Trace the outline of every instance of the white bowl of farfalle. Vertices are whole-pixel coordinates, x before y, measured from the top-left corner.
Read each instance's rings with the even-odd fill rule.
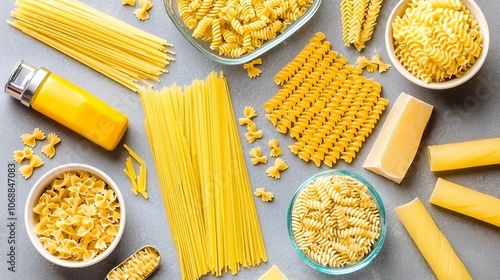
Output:
[[[125,204],[120,190],[111,178],[99,169],[85,164],[66,164],[55,168],[46,173],[35,183],[28,196],[25,209],[25,223],[29,238],[37,251],[46,259],[53,263],[61,266],[73,268],[86,267],[98,263],[108,256],[117,246],[124,232],[125,220]]]

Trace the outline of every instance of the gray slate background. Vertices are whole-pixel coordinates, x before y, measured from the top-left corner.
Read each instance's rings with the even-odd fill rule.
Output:
[[[0,279],[103,279],[109,270],[144,244],[153,244],[163,253],[161,266],[152,279],[180,279],[178,262],[169,231],[156,176],[143,125],[143,112],[137,95],[87,67],[5,24],[14,1],[0,1],[0,85],[4,85],[12,68],[18,60],[23,59],[37,66],[43,66],[79,85],[128,115],[131,123],[123,140],[147,161],[148,167],[148,191],[151,198],[146,201],[129,191],[130,184],[122,171],[127,154],[120,146],[114,152],[107,152],[45,117],[23,106],[17,101],[5,94],[0,94],[0,184],[0,224],[4,225],[0,231]],[[272,80],[275,73],[296,55],[315,32],[323,31],[334,48],[354,63],[360,53],[353,48],[347,48],[342,44],[339,2],[324,0],[318,12],[300,31],[263,56],[262,75],[256,79],[250,80],[241,66],[223,66],[204,58],[181,36],[165,13],[162,1],[154,0],[149,20],[140,23],[133,14],[134,8],[121,6],[120,0],[108,1],[86,0],[84,2],[124,21],[166,39],[174,45],[175,61],[168,67],[169,73],[162,76],[162,82],[156,88],[174,83],[185,85],[196,79],[203,79],[212,71],[224,71],[230,86],[236,117],[242,116],[244,106],[255,106],[259,115],[254,121],[264,132],[264,138],[250,145],[244,140],[245,127],[238,127],[245,154],[256,145],[266,148],[268,139],[278,138],[284,150],[283,158],[289,162],[290,168],[282,174],[281,180],[273,180],[265,174],[266,165],[252,166],[247,155],[248,169],[253,187],[265,187],[275,193],[275,201],[266,204],[255,198],[268,255],[268,262],[250,269],[243,269],[234,279],[256,279],[276,263],[290,279],[435,279],[433,273],[395,215],[394,208],[419,196],[471,274],[476,279],[498,279],[500,270],[500,231],[496,227],[452,213],[431,205],[427,202],[438,176],[500,198],[500,171],[496,166],[449,172],[433,173],[429,171],[425,150],[426,145],[500,136],[500,105],[499,22],[500,1],[477,0],[488,20],[491,34],[491,45],[487,60],[480,72],[469,82],[453,90],[433,91],[417,87],[407,81],[393,68],[383,74],[364,73],[383,84],[383,96],[391,100],[390,108],[402,90],[435,106],[415,161],[401,186],[363,169],[362,165],[380,129],[380,124],[368,139],[352,164],[339,163],[334,167],[352,170],[363,176],[377,188],[387,208],[388,234],[383,249],[371,265],[349,276],[332,277],[314,271],[298,259],[288,238],[286,227],[286,210],[295,190],[304,180],[327,167],[318,168],[311,163],[305,163],[285,149],[293,140],[288,136],[279,134],[265,117],[262,105],[279,90]],[[24,204],[31,185],[45,172],[56,166],[74,162],[86,163],[101,169],[113,178],[122,188],[128,210],[126,230],[119,246],[104,262],[89,268],[69,269],[52,265],[38,254],[28,240],[23,223]],[[13,163],[12,152],[23,147],[19,135],[33,131],[34,127],[59,134],[62,141],[57,148],[57,155],[40,167],[28,181],[17,176],[16,273],[7,271],[7,164]],[[368,56],[379,53],[384,61],[389,61],[383,41],[386,20],[397,0],[385,0],[373,37],[362,54]],[[212,279],[216,277],[206,276],[202,279]],[[229,274],[223,279],[233,279]],[[387,110],[380,123],[387,117]]]

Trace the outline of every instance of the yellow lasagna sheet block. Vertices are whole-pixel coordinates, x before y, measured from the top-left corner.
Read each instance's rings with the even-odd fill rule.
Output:
[[[445,236],[437,226],[432,218],[419,199],[415,198],[414,200],[395,209],[398,217],[406,229],[418,248],[438,279],[451,279],[455,280],[468,279],[473,279],[463,264],[454,251],[451,245]]]
[[[436,184],[433,192],[429,200],[432,204],[463,214],[500,227],[500,199],[480,192],[439,178]]]
[[[389,179],[399,184],[403,179],[407,172],[416,154],[424,131],[432,112],[433,106],[405,93],[401,93],[390,112],[368,156],[363,165],[364,168]]]

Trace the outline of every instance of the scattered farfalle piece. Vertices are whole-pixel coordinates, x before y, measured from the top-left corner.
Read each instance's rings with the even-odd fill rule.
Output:
[[[47,157],[52,158],[55,154],[56,153],[55,146],[57,144],[61,141],[57,134],[53,133],[49,133],[47,136],[47,139],[49,143],[47,144],[42,147],[41,152],[47,156]]]
[[[270,139],[268,143],[268,147],[271,149],[270,154],[271,157],[277,157],[281,155],[282,155],[282,151],[280,147],[279,146],[279,141],[276,139]]]
[[[367,71],[372,72],[376,71],[378,69],[378,65],[369,60],[366,56],[360,56],[358,58],[356,67],[361,69],[366,68]]]
[[[378,67],[378,72],[381,73],[387,71],[391,66],[390,64],[384,63],[381,59],[380,55],[379,54],[375,54],[377,55],[372,56],[371,61],[371,63],[376,64]]]
[[[35,128],[32,134],[23,134],[22,133],[21,138],[23,142],[26,146],[32,147],[36,146],[36,140],[41,140],[45,139],[45,135],[43,131],[41,129],[37,128]]]
[[[24,179],[28,179],[32,174],[34,169],[41,166],[43,163],[42,159],[37,155],[33,154],[30,159],[30,160],[29,164],[24,165],[19,168],[19,171],[22,176]]]
[[[252,148],[249,154],[252,158],[251,160],[253,165],[255,165],[259,163],[267,163],[267,158],[266,156],[262,156],[262,152],[261,147],[255,147],[257,148]]]
[[[135,6],[136,2],[136,0],[122,0],[122,5],[126,5]]]
[[[239,119],[239,124],[242,125],[247,125],[247,127],[253,124],[254,124],[252,120],[251,119],[257,115],[255,108],[254,108],[250,106],[245,106],[243,114],[244,114],[244,117],[240,118]]]
[[[260,130],[258,130],[256,124],[252,122],[251,124],[247,126],[248,130],[245,134],[245,137],[249,143],[251,143],[256,142],[254,141],[263,137],[263,132]]]
[[[243,118],[239,118],[239,124],[242,125],[247,125],[247,127],[252,124],[253,124],[253,121],[251,119],[244,117]]]
[[[18,163],[20,163],[25,159],[29,159],[31,158],[33,154],[33,150],[31,149],[32,148],[26,147],[22,150],[17,150],[13,152],[13,156],[14,160]]]
[[[243,65],[243,68],[247,70],[247,73],[250,78],[253,78],[259,76],[262,72],[261,70],[254,66],[257,64],[258,65],[262,64],[262,60],[261,57],[250,62]]]
[[[264,188],[257,188],[254,193],[257,197],[261,197],[262,201],[265,202],[271,202],[274,197],[273,193],[269,191],[265,191],[267,190]]]
[[[250,119],[257,116],[257,114],[255,108],[250,106],[245,106],[244,111],[244,117]]]
[[[143,21],[150,18],[147,11],[152,8],[153,5],[151,1],[149,0],[139,0],[139,2],[140,8],[135,10],[134,13],[138,19]]]
[[[267,175],[271,177],[276,179],[280,179],[280,172],[285,170],[288,168],[288,164],[281,158],[276,158],[276,159],[273,166],[269,167],[266,171]]]

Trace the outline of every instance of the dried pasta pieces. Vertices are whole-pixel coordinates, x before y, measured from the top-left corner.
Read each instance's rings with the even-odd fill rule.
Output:
[[[395,208],[397,216],[425,259],[435,274],[438,279],[473,279],[466,268],[443,233],[439,228],[428,211],[417,196],[415,199],[410,202]]]
[[[35,222],[34,231],[45,249],[51,254],[58,258],[76,261],[89,261],[107,249],[118,233],[121,220],[121,208],[116,193],[105,181],[89,172],[79,170],[63,172],[49,183],[32,210],[35,214]]]
[[[271,177],[275,179],[280,179],[281,175],[281,171],[288,169],[288,164],[281,158],[276,158],[274,164],[268,168],[267,167],[266,174],[270,177]]]
[[[13,152],[13,156],[14,160],[18,163],[23,163],[21,162],[25,159],[29,159],[28,160],[33,156],[33,152],[32,148],[28,147],[24,147],[23,150],[17,150]]]
[[[122,21],[93,7],[83,3],[88,1],[53,0],[49,1],[15,0],[14,10],[10,14],[13,20],[7,20],[8,24],[30,36],[75,59],[136,93],[143,88],[153,87],[153,82],[158,83],[161,75],[168,72],[166,68],[174,58],[175,53],[171,51],[172,45],[164,39]],[[43,32],[39,29],[43,24]]]
[[[273,200],[274,196],[274,195],[272,192],[268,191],[267,192],[265,188],[258,188],[254,191],[254,195],[258,196],[256,197],[261,197],[261,200],[264,202],[269,202]]]
[[[266,117],[279,133],[288,134],[297,141],[289,146],[290,151],[306,162],[313,161],[318,167],[323,163],[331,167],[339,158],[350,164],[372,131],[390,100],[381,97],[382,86],[373,79],[369,79],[362,75],[363,70],[348,63],[347,59],[331,49],[331,43],[326,41],[323,33],[318,32],[311,38],[309,42],[298,55],[275,75],[274,82],[282,86],[277,93],[266,102],[263,107],[266,112]]]
[[[244,54],[252,52],[267,41],[273,39],[284,31],[287,27],[298,19],[306,12],[313,1],[306,1],[290,0],[284,1],[280,0],[276,1],[226,1],[177,1],[177,7],[182,18],[186,26],[193,31],[191,35],[196,38],[199,38],[207,42],[212,50],[217,51],[221,56],[232,57],[240,57]]]
[[[391,66],[392,65],[383,62],[379,54],[375,54],[369,59],[365,56],[361,56],[358,58],[356,67],[360,68],[361,69],[365,68],[369,72],[373,72],[377,71],[380,73],[382,73],[388,70]]]
[[[381,223],[380,212],[373,198],[370,194],[367,186],[360,181],[350,176],[335,174],[321,176],[309,182],[296,196],[291,212],[291,228],[296,244],[303,253],[320,265],[332,267],[341,267],[353,264],[359,261],[369,253],[381,235]]]
[[[248,126],[253,124],[252,118],[256,117],[257,115],[255,108],[250,106],[245,106],[243,113],[244,117],[238,119],[239,124],[242,125],[247,125],[248,128]]]
[[[45,138],[45,133],[40,129],[39,128],[35,128],[32,134],[22,134],[21,137],[22,140],[25,145],[31,147],[35,147],[36,145],[36,141],[39,140],[44,140]]]
[[[149,19],[148,9],[149,10],[152,8],[153,4],[150,0],[139,0],[139,2],[140,8],[136,9],[134,12],[134,13],[138,19],[143,21]]]
[[[270,154],[271,157],[277,157],[281,155],[282,155],[282,150],[279,146],[279,141],[276,139],[270,139],[268,143],[268,147],[271,149]]]
[[[109,272],[106,277],[106,280],[138,279],[146,279],[159,267],[161,258],[159,251],[154,247],[149,245],[141,248]]]
[[[47,136],[48,144],[44,145],[41,149],[41,152],[50,158],[53,158],[56,152],[55,147],[55,145],[59,143],[61,140],[57,134],[50,132]]]
[[[267,163],[267,157],[262,155],[262,152],[261,147],[255,147],[257,148],[252,148],[249,154],[251,157],[252,164],[255,165],[261,163]]]
[[[358,58],[356,67],[362,69],[367,68],[365,69],[369,72],[374,72],[378,69],[378,65],[374,63],[365,56],[360,56]]]
[[[260,65],[262,64],[262,60],[261,57],[243,65],[243,68],[247,70],[247,73],[250,78],[254,78],[260,75],[262,71],[255,66],[256,65]]]
[[[500,138],[486,138],[461,142],[449,143],[428,146],[427,152],[430,171],[443,171],[491,165],[500,164],[500,151],[498,148],[500,144]]]
[[[438,178],[431,196],[428,201],[433,204],[456,212],[491,224],[500,227],[500,206],[500,198],[495,197],[461,185],[439,178]]]
[[[253,122],[247,126],[248,131],[245,133],[245,137],[248,142],[251,143],[255,142],[256,140],[261,138],[263,137],[263,133],[262,131],[257,129],[257,125]]]
[[[340,5],[342,28],[342,38],[346,46],[354,45],[358,51],[360,51],[365,48],[365,43],[370,40],[378,19],[383,0],[340,0]]]
[[[378,67],[378,72],[381,73],[382,73],[386,71],[391,67],[391,65],[383,62],[379,54],[375,54],[371,59],[370,62],[376,64]]]
[[[395,55],[406,70],[412,75],[426,83],[435,82],[441,82],[461,76],[473,66],[483,50],[483,39],[479,24],[472,14],[461,1],[421,1],[413,0],[408,2],[404,15],[395,19],[391,24]],[[433,24],[437,21],[441,24]]]
[[[146,189],[147,185],[146,181],[147,169],[146,165],[142,158],[137,155],[128,145],[124,144],[124,148],[128,151],[129,155],[126,160],[124,172],[130,180],[132,185],[132,192],[136,195],[141,194],[146,200],[149,197]],[[132,160],[132,158],[139,163],[139,174],[136,173]]]
[[[243,114],[245,119],[251,119],[257,116],[257,114],[255,108],[250,106],[245,106]],[[240,124],[242,124],[241,121]]]
[[[124,5],[135,6],[136,2],[136,0],[123,0],[121,1],[122,5]]]
[[[34,154],[30,157],[29,163],[21,166],[19,167],[19,171],[21,175],[24,179],[28,179],[33,173],[34,169],[39,167],[44,164],[43,163],[42,159],[38,155]]]

